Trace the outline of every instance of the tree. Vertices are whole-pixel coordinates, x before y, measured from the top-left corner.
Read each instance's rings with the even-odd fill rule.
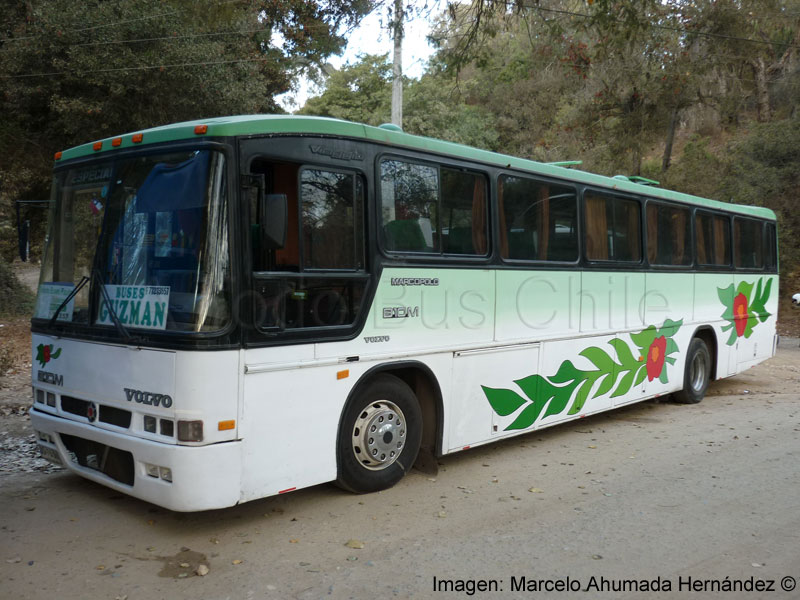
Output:
[[[378,125],[389,121],[391,114],[391,82],[392,68],[388,59],[388,54],[383,55],[361,55],[357,63],[345,66],[329,75],[323,93],[319,96],[310,98],[297,114],[325,116],[374,125]]]
[[[0,216],[7,222],[11,221],[13,199],[46,198],[54,151],[105,136],[176,121],[232,114],[280,111],[273,97],[289,89],[294,75],[316,68],[326,57],[344,48],[346,31],[373,7],[370,0],[263,0],[259,2],[196,2],[189,0],[137,0],[78,3],[67,0],[33,3],[20,0],[0,0],[0,78],[3,82],[0,129]],[[7,251],[10,233],[2,231],[0,239]]]

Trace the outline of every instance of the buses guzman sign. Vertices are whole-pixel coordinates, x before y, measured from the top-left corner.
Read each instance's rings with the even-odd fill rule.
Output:
[[[105,286],[112,304],[112,308],[123,325],[140,328],[164,330],[166,326],[166,317],[170,291],[170,287],[114,285]],[[96,324],[114,325],[114,323],[105,301],[102,297]]]

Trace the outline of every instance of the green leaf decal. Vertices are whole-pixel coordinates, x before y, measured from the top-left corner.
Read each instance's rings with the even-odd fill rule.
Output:
[[[60,355],[62,350],[60,347],[58,350],[51,354],[51,359],[57,359]]]
[[[547,377],[536,374],[514,381],[525,397],[509,389],[481,386],[494,413],[502,417],[516,415],[506,431],[530,428],[537,420],[565,413],[572,415],[581,412],[588,400],[611,394],[611,398],[623,396],[644,381],[650,371],[650,379],[657,377],[661,383],[668,383],[667,364],[675,366],[675,358],[667,355],[680,351],[673,338],[684,322],[666,319],[658,329],[652,324],[639,333],[630,334],[630,339],[637,351],[632,353],[631,345],[618,336],[607,343],[615,350],[616,358],[606,349],[594,346],[586,347],[578,354],[591,364],[594,369],[582,370],[576,367],[571,360],[563,361],[554,375]],[[662,358],[652,358],[659,356],[658,349],[664,350]],[[654,344],[653,357],[648,357]]]
[[[647,376],[646,365],[643,363],[636,373],[636,377],[634,382],[634,386],[637,386],[641,384]],[[668,357],[667,356],[666,361],[674,365],[676,360]],[[666,372],[666,369],[663,371]]]
[[[622,379],[619,385],[616,390],[612,393],[611,397],[613,398],[621,396],[627,393],[630,389],[633,384],[634,378],[636,371],[629,371]]]
[[[526,400],[517,393],[507,389],[497,389],[481,386],[493,410],[500,416],[507,416],[513,413],[526,403]]]
[[[636,368],[638,366],[639,362],[633,354],[625,342],[618,338],[614,338],[608,342],[615,350],[622,366],[626,369]]]
[[[644,350],[641,355],[646,355],[646,350],[650,347],[657,336],[657,331],[655,327],[651,325],[639,334],[631,334],[631,338],[632,340],[640,350]]]
[[[584,372],[578,370],[569,360],[562,363],[562,364],[557,373],[553,376],[549,378],[552,383],[566,383],[573,380]]]
[[[600,371],[609,372],[613,369],[614,361],[601,349],[597,347],[588,347],[579,354],[592,362]]]
[[[510,425],[504,429],[507,431],[510,430],[525,429],[533,425],[540,413],[544,403],[535,402],[528,405]]]
[[[730,332],[726,344],[730,346],[734,345],[739,337],[749,338],[758,324],[766,322],[771,315],[766,306],[770,296],[773,279],[769,277],[763,278],[753,282],[741,281],[735,289],[733,285],[723,288],[716,288],[719,298],[725,309],[720,317],[727,322],[722,327],[723,332]],[[747,309],[747,316],[743,318],[736,318],[736,310]]]

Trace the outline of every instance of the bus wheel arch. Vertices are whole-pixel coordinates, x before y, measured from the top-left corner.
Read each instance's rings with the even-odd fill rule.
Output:
[[[682,389],[675,393],[674,397],[679,403],[688,404],[695,404],[700,402],[704,397],[709,384],[716,376],[716,341],[713,331],[702,328],[695,331],[687,348]]]
[[[442,398],[437,380],[428,367],[422,363],[412,361],[379,365],[366,372],[352,389],[344,406],[339,423],[336,447],[337,465],[337,485],[352,492],[365,493],[388,488],[398,482],[413,465],[419,453],[439,454],[441,448]],[[392,416],[397,409],[400,423],[386,438],[391,439],[392,435],[407,434],[400,428],[409,426],[410,445],[406,456],[385,467],[370,461],[357,462],[352,458],[359,455],[370,441],[359,428],[368,423],[376,425],[381,416]],[[376,449],[370,445],[371,452]]]
[[[691,338],[699,338],[704,341],[709,352],[711,361],[711,371],[709,380],[713,381],[717,379],[718,357],[719,359],[717,334],[712,327],[707,325],[697,328]]]

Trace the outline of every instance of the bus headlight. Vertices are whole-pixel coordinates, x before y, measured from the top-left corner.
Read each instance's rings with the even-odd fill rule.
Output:
[[[178,420],[177,435],[179,441],[198,442],[203,440],[203,420],[190,421]]]

